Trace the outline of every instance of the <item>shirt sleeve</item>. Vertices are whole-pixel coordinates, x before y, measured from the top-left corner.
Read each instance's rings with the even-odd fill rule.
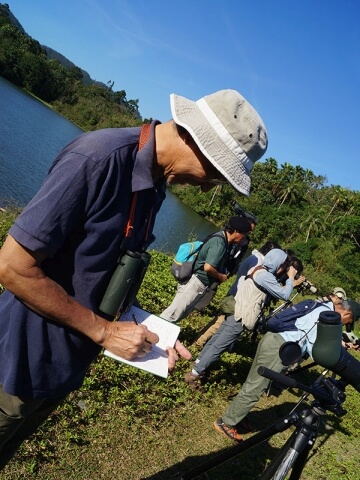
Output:
[[[284,287],[280,285],[276,278],[273,274],[266,271],[259,271],[259,272],[254,279],[256,282],[273,296],[280,299],[287,300],[289,299],[293,290],[293,279],[287,279]]]
[[[89,210],[96,200],[96,187],[101,181],[101,176],[98,171],[98,166],[79,155],[69,154],[57,163],[46,178],[41,188],[16,220],[9,232],[20,244],[32,251],[40,251],[52,258],[56,252],[64,243],[68,235],[72,231],[85,220]]]
[[[218,270],[222,270],[224,266],[226,254],[226,244],[224,239],[215,237],[208,241],[206,246],[207,248],[206,255],[204,259],[204,263],[208,263]]]
[[[312,358],[312,352],[313,346],[316,340],[317,334],[317,323],[320,313],[330,309],[328,306],[324,305],[314,309],[312,312],[297,319],[295,324],[298,330],[296,331],[290,331],[280,332],[280,334],[284,339],[285,341],[289,341],[298,342],[300,346],[302,351],[302,355],[307,353]]]

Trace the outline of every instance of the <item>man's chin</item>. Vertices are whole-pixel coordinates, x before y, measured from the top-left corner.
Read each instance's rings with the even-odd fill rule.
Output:
[[[205,193],[209,191],[216,186],[213,184],[207,183],[203,183],[205,184],[201,184],[200,187],[202,192]]]

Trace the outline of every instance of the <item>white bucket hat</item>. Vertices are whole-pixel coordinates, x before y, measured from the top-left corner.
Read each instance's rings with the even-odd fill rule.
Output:
[[[255,161],[259,160],[265,153],[268,143],[267,132],[262,120],[254,108],[236,90],[222,90],[204,97],[195,102],[174,94],[170,95],[171,110],[174,121],[188,131],[203,154],[237,191],[249,196],[251,183],[250,178],[250,172]]]
[[[336,287],[330,292],[333,294],[337,296],[341,299],[343,300],[347,300],[347,296],[345,290],[340,287]]]

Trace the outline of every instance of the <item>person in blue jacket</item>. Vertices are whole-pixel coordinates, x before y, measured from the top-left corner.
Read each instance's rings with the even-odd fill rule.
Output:
[[[280,347],[286,342],[297,342],[301,348],[301,354],[312,356],[312,348],[315,342],[317,334],[317,330],[316,326],[319,318],[319,314],[323,311],[337,311],[341,316],[341,321],[344,326],[350,324],[359,317],[358,316],[348,302],[344,300],[335,304],[328,298],[328,301],[322,302],[320,306],[312,310],[307,314],[297,319],[295,323],[296,330],[288,330],[281,332],[267,332],[260,341],[254,359],[247,377],[240,391],[227,408],[220,418],[214,422],[214,428],[219,432],[237,442],[243,441],[242,433],[252,429],[250,422],[246,419],[247,415],[260,398],[261,394],[265,391],[269,384],[270,380],[258,374],[258,367],[264,366],[276,372],[280,373],[284,368],[279,352]]]
[[[306,278],[301,275],[296,281],[295,278],[297,271],[293,266],[288,263],[288,255],[283,250],[275,248],[269,251],[264,258],[263,264],[253,268],[249,273],[257,271],[253,278],[256,282],[254,287],[252,280],[246,284],[245,277],[240,277],[239,283],[235,297],[235,308],[234,315],[228,315],[217,331],[207,343],[195,361],[193,368],[190,372],[186,373],[184,378],[187,384],[194,386],[204,378],[204,374],[215,361],[217,361],[223,352],[231,348],[234,343],[242,332],[244,327],[247,323],[247,317],[254,314],[255,309],[260,308],[260,302],[265,300],[267,294],[280,299],[287,300],[290,296],[294,287],[301,284]],[[287,272],[287,279],[284,286],[278,282],[277,276],[281,275],[283,272]],[[248,284],[251,288],[252,296],[249,296]]]

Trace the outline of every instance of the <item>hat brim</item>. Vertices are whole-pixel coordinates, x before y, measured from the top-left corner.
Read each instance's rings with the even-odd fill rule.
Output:
[[[332,290],[332,294],[336,295],[339,298],[343,300],[347,300],[347,298],[345,290],[341,288],[337,287]]]
[[[239,192],[249,197],[251,184],[250,175],[243,163],[251,162],[244,152],[244,158],[240,159],[223,141],[209,122],[195,102],[184,97],[173,94],[170,97],[171,110],[174,122],[187,130],[203,154],[230,184]]]

